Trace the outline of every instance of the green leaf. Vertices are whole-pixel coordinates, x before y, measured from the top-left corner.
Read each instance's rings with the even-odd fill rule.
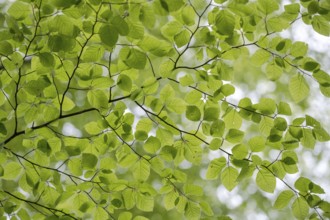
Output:
[[[256,179],[257,186],[262,190],[266,192],[273,193],[275,189],[276,185],[276,179],[274,175],[272,173],[265,169],[261,169],[257,174]]]
[[[201,113],[199,108],[197,106],[189,105],[186,108],[186,115],[187,119],[191,120],[192,121],[199,121],[201,117]]]
[[[167,77],[171,76],[172,72],[174,68],[174,64],[173,61],[169,60],[167,61],[166,61],[160,64],[159,68],[159,72],[162,77]]]
[[[185,29],[183,30],[174,36],[174,39],[175,43],[177,46],[179,48],[187,44],[190,40],[190,32],[187,30]]]
[[[47,141],[48,140],[42,139],[38,141],[37,148],[48,156],[50,156],[51,152],[51,150],[52,150]]]
[[[124,59],[124,63],[128,66],[132,68],[139,69],[144,69],[144,68],[146,64],[147,59],[146,54],[139,50],[132,48],[129,52],[125,60]]]
[[[48,67],[54,67],[55,65],[55,60],[52,54],[47,52],[43,52],[45,53],[40,53],[39,56],[40,61],[43,66]]]
[[[117,84],[119,87],[121,89],[125,91],[130,92],[132,89],[132,81],[130,77],[124,74],[120,74],[117,80]]]
[[[274,100],[270,98],[261,98],[259,104],[258,102],[257,108],[261,113],[269,115],[270,114],[274,114],[274,113],[276,109],[276,104]]]
[[[3,55],[9,55],[13,53],[13,49],[14,50],[12,45],[7,41],[1,41],[0,44],[0,54]]]
[[[136,132],[135,130],[134,136],[137,140],[141,141],[145,141],[148,137],[148,133],[145,131],[141,130],[137,130]]]
[[[239,145],[235,145],[232,149],[233,156],[237,159],[240,160],[244,159],[248,154],[248,147],[246,145],[242,144],[237,144]]]
[[[98,159],[94,154],[88,153],[83,153],[82,156],[82,167],[88,169],[93,169],[96,165],[98,163]]]
[[[210,128],[210,134],[214,137],[222,137],[224,133],[225,129],[225,122],[219,119],[214,121],[213,121]]]
[[[264,150],[266,145],[266,141],[264,137],[260,136],[254,136],[256,137],[252,137],[248,142],[248,146],[249,145],[252,152],[260,152]]]
[[[258,7],[260,10],[261,11],[265,14],[266,14],[266,15],[271,13],[279,9],[279,4],[274,0],[259,0],[257,1]]]
[[[106,93],[104,92],[106,91],[98,90],[90,90],[92,91],[88,91],[87,95],[87,99],[91,106],[98,108],[102,108],[106,109],[108,106],[108,98]]]
[[[104,53],[104,47],[97,45],[93,45],[86,47],[86,49],[85,49],[82,57],[85,62],[94,62],[98,61],[103,57]]]
[[[132,213],[128,212],[121,212],[119,215],[118,220],[131,220],[132,218]]]
[[[183,190],[185,194],[185,195],[190,196],[202,196],[203,194],[203,190],[200,186],[192,184],[185,184],[183,188]]]
[[[313,76],[317,81],[320,85],[329,86],[330,82],[330,75],[327,73],[321,70],[317,70],[319,71],[313,72]]]
[[[282,209],[286,207],[289,203],[295,194],[294,193],[292,190],[285,190],[281,192],[278,196],[274,204],[274,208],[278,209]]]
[[[218,119],[220,114],[220,108],[216,107],[208,107],[204,109],[204,115],[203,120],[208,121],[213,121]]]
[[[212,209],[209,204],[210,203],[208,203],[204,201],[200,202],[199,204],[203,212],[208,216],[213,216],[214,214]]]
[[[232,166],[228,166],[222,171],[221,175],[221,179],[222,183],[228,191],[232,191],[236,186],[238,184],[237,179],[238,175],[238,171],[233,167]]]
[[[313,129],[313,133],[315,136],[316,140],[320,141],[321,142],[325,142],[330,140],[330,136],[328,132],[325,129],[321,128],[315,128]]]
[[[201,212],[200,206],[196,203],[194,202],[188,201],[185,209],[185,213],[184,213],[186,218],[189,219],[195,220],[196,218],[196,220],[200,218]]]
[[[5,136],[6,134],[7,136],[7,130],[4,124],[0,122],[0,133]]]
[[[150,174],[150,163],[144,159],[141,159],[136,162],[137,163],[133,166],[133,170],[132,168],[134,178],[139,181],[146,181],[148,178]]]
[[[230,84],[225,84],[221,86],[220,90],[223,95],[227,97],[228,96],[229,96],[235,93],[235,87]]]
[[[113,25],[108,24],[104,24],[100,27],[99,31],[99,35],[102,43],[109,47],[111,47],[115,46],[118,40],[118,33],[116,29]]]
[[[195,24],[195,19],[196,17],[194,9],[190,4],[187,4],[182,10],[182,15],[181,13],[182,19],[186,25],[190,26]]]
[[[303,69],[308,71],[312,71],[319,68],[320,64],[314,61],[308,61],[303,64]]]
[[[48,45],[49,49],[53,52],[57,52],[62,51],[66,52],[71,51],[73,50],[76,44],[76,42],[74,38],[68,36],[58,35],[51,35],[50,37],[49,35]]]
[[[20,1],[15,1],[9,8],[7,11],[8,14],[14,18],[18,20],[21,20],[27,17],[31,14],[31,11],[32,7],[28,4],[24,2]]]
[[[237,143],[241,142],[244,137],[244,132],[236,129],[229,129],[228,133],[226,135],[225,140],[226,140],[231,143]]]
[[[312,26],[314,30],[320,34],[325,36],[329,36],[330,34],[330,25],[328,20],[322,16],[318,15],[314,15],[312,19]]]
[[[217,30],[218,33],[222,35],[230,36],[233,35],[234,30],[235,26],[235,18],[233,14],[227,10],[220,10],[216,17],[215,23]]]
[[[308,46],[305,42],[301,42],[300,41],[293,43],[291,47],[291,52],[290,50],[291,55],[296,57],[300,57],[304,56],[307,52],[308,48]]]
[[[278,114],[287,115],[289,116],[293,114],[292,113],[291,108],[289,104],[285,102],[280,102],[277,108],[278,110]]]
[[[219,175],[222,169],[226,166],[227,162],[225,158],[223,157],[219,158],[217,158],[211,161],[209,165],[208,166],[206,174],[206,179],[214,179],[218,178]]]
[[[298,74],[297,74],[290,79],[289,86],[289,91],[294,101],[297,103],[305,99],[308,95],[310,90],[308,85],[305,79],[302,75]]]
[[[241,127],[242,123],[242,119],[239,113],[234,109],[230,109],[230,110],[226,112],[226,113],[223,117],[223,119],[225,123],[227,129],[232,129],[230,128],[239,129]]]
[[[161,142],[160,141],[157,137],[151,136],[150,136],[145,143],[144,146],[145,151],[149,153],[154,154],[159,150],[161,146]]]
[[[221,146],[223,142],[223,139],[215,138],[210,142],[209,147],[209,149],[214,150],[219,150],[219,149]]]
[[[301,197],[297,197],[299,198],[295,199],[291,207],[292,209],[293,215],[298,219],[304,219],[308,216],[309,212],[309,206],[305,199]]]
[[[175,98],[172,98],[168,99],[166,103],[166,107],[171,111],[176,113],[181,114],[186,111],[186,105],[185,101],[179,98],[173,97]]]
[[[315,144],[316,142],[315,138],[313,134],[313,131],[311,129],[303,128],[302,131],[303,135],[301,139],[301,143],[304,147],[314,149]]]
[[[281,76],[283,72],[283,69],[277,65],[273,63],[269,63],[268,65],[267,63],[266,70],[266,74],[268,78],[269,79],[273,81],[274,81],[278,80]]]
[[[13,180],[18,179],[22,170],[22,166],[19,163],[15,162],[9,162],[3,166],[4,172],[2,178],[8,180]]]
[[[93,219],[97,220],[101,220],[109,218],[108,217],[108,213],[101,207],[97,207],[96,205],[94,212],[94,214]]]
[[[287,122],[284,118],[280,117],[277,117],[274,121],[274,128],[275,128],[280,131],[285,131],[287,128]]]
[[[258,49],[252,56],[251,59],[251,63],[255,65],[256,66],[260,66],[269,60],[270,56],[270,54],[266,51],[262,49]]]
[[[112,18],[111,22],[114,27],[119,34],[123,36],[124,36],[128,35],[129,31],[129,27],[125,20],[120,16],[114,16],[116,17]]]

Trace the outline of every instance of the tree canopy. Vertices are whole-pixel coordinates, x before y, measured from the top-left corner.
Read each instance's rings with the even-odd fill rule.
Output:
[[[316,160],[322,158],[322,153],[315,153],[314,147],[330,140],[329,134],[320,121],[327,122],[318,109],[308,112],[309,100],[321,97],[329,104],[330,90],[330,76],[309,52],[308,43],[283,37],[282,33],[301,21],[317,33],[330,36],[330,2],[325,0],[281,1],[273,0],[17,0],[2,6],[0,17],[0,213],[0,219],[117,219],[121,220],[168,219],[235,219],[250,212],[261,213],[278,220],[282,216],[300,219],[325,219],[330,217],[330,204],[321,185],[302,170],[305,165],[299,160],[304,152],[310,152]],[[234,200],[240,204],[234,208],[227,205]],[[226,189],[227,197],[218,195]],[[242,195],[239,199],[231,191]]]

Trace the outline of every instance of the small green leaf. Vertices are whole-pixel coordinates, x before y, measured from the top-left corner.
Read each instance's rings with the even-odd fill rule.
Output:
[[[101,42],[107,46],[111,47],[115,46],[118,40],[118,33],[116,29],[113,25],[105,24],[104,25],[103,24],[99,30],[99,33],[101,41]]]
[[[276,179],[274,175],[269,171],[265,169],[261,169],[257,174],[256,178],[256,182],[259,188],[264,191],[266,192],[273,193],[275,189],[276,185]]]
[[[125,60],[124,59],[124,63],[128,66],[132,68],[139,69],[144,69],[144,68],[146,64],[147,60],[146,54],[139,50],[132,48],[129,52]]]
[[[229,96],[235,93],[235,87],[230,84],[225,84],[221,86],[220,90],[223,95],[227,97],[228,96]]]
[[[304,147],[314,149],[315,144],[316,142],[315,138],[313,134],[313,131],[311,129],[303,128],[302,131],[303,135],[300,141],[301,141],[301,143]]]
[[[200,206],[197,203],[189,201],[188,202],[185,209],[185,216],[187,219],[196,220],[200,218],[201,212]]]
[[[19,163],[15,162],[9,162],[3,166],[4,172],[3,177],[1,178],[8,180],[14,180],[18,178],[22,170],[22,166]]]
[[[40,53],[39,56],[40,61],[43,66],[48,67],[54,67],[55,65],[55,60],[52,54],[47,52],[43,52],[45,53]]]
[[[225,122],[219,119],[218,119],[214,121],[213,121],[210,128],[210,134],[214,137],[222,137],[224,133],[225,129]]]
[[[309,212],[309,206],[305,199],[301,197],[298,197],[293,203],[291,207],[292,209],[293,215],[298,219],[304,219],[308,216]]]
[[[160,141],[157,137],[151,136],[150,136],[145,143],[144,146],[145,151],[149,153],[154,154],[159,150],[161,146],[161,142]]]
[[[229,109],[231,110],[227,111],[223,117],[223,119],[225,123],[227,129],[232,129],[230,128],[239,129],[241,127],[242,123],[242,118],[239,113],[234,109]]]
[[[183,30],[174,36],[174,39],[175,43],[177,46],[179,48],[187,44],[190,40],[190,32],[187,30],[185,29]]]
[[[305,42],[301,42],[299,41],[294,43],[293,43],[291,47],[291,51],[290,52],[292,56],[299,57],[303,56],[307,53],[308,47],[308,46]]]
[[[50,156],[51,152],[51,148],[48,143],[47,140],[43,139],[42,139],[38,141],[37,148],[48,156]]]
[[[248,147],[246,145],[242,144],[237,144],[239,145],[235,145],[232,149],[233,156],[237,159],[240,160],[244,159],[248,154]]]
[[[214,150],[219,150],[219,149],[221,146],[223,142],[223,139],[215,138],[210,142],[209,147],[209,149]]]
[[[137,161],[133,167],[132,170],[134,178],[139,181],[146,181],[148,178],[150,174],[150,163],[144,159],[141,159]]]
[[[189,184],[185,184],[183,188],[183,190],[185,194],[185,195],[190,196],[188,195],[193,196],[201,196],[203,195],[203,191],[202,187],[198,186],[199,185]]]
[[[238,172],[234,167],[230,166],[224,169],[221,174],[221,179],[222,183],[228,191],[229,191],[233,190],[236,186],[238,184],[237,179],[239,173]]]
[[[114,16],[116,17],[112,18],[111,22],[114,27],[120,35],[124,36],[128,35],[129,31],[129,27],[125,20],[120,16]]]
[[[259,49],[252,55],[251,60],[252,64],[257,65],[255,66],[260,66],[269,60],[270,56],[270,54],[266,51],[262,49]]]
[[[193,78],[190,74],[186,74],[186,75],[180,78],[179,81],[182,86],[188,86],[194,83],[194,79]]]
[[[221,171],[226,165],[227,162],[225,158],[223,157],[219,158],[217,158],[211,161],[207,169],[206,175],[206,179],[216,179],[219,175]]]
[[[208,121],[213,121],[218,119],[220,114],[220,108],[216,107],[208,107],[204,109],[204,115],[203,120]]]
[[[6,134],[7,136],[7,130],[4,124],[0,122],[0,133],[5,136]]]
[[[235,20],[236,20],[233,14],[227,10],[220,10],[216,17],[215,23],[217,30],[218,33],[222,35],[230,36],[233,35],[234,30],[235,26]]]
[[[305,99],[308,95],[310,90],[305,78],[300,74],[295,75],[297,76],[292,77],[289,83],[289,91],[294,101],[297,103]]]
[[[276,108],[276,104],[274,100],[270,98],[261,98],[259,104],[258,102],[257,108],[261,113],[266,114],[273,114],[275,112]]]
[[[267,63],[266,70],[266,74],[268,78],[269,79],[273,81],[278,80],[281,76],[283,72],[283,69],[277,65],[273,63],[269,63],[268,65]]]
[[[200,202],[199,204],[203,212],[208,216],[213,216],[214,214],[212,209],[209,204],[210,203],[208,203],[204,201]]]
[[[75,104],[69,97],[65,96],[64,99],[62,106],[62,110],[64,111],[68,111],[72,110],[75,106]]]
[[[281,131],[285,131],[287,128],[287,122],[284,118],[280,117],[277,117],[274,121],[274,126],[277,130]]]
[[[21,20],[25,18],[29,15],[31,14],[31,6],[28,4],[24,2],[20,1],[15,1],[9,8],[7,11],[8,14],[14,18],[18,20]]]
[[[278,196],[274,204],[274,208],[278,209],[282,209],[286,207],[295,194],[294,193],[292,190],[285,190],[281,192]]]
[[[264,150],[265,149],[266,141],[264,137],[260,136],[254,136],[256,137],[252,137],[248,142],[248,146],[249,145],[252,152],[260,152]]]
[[[314,15],[312,19],[312,26],[314,30],[320,34],[325,36],[329,36],[330,34],[330,25],[327,19],[322,16],[318,15]]]
[[[96,165],[98,161],[98,159],[94,154],[88,153],[83,153],[82,156],[82,167],[88,169],[93,169]]]
[[[308,71],[312,71],[319,68],[320,64],[314,61],[308,61],[303,64],[303,69]]]
[[[120,74],[117,80],[117,84],[119,87],[121,89],[125,91],[130,92],[132,88],[132,81],[130,77],[124,74]]]
[[[256,1],[258,2],[258,7],[260,10],[261,11],[265,14],[266,14],[266,15],[271,13],[279,9],[279,3],[274,0],[260,0]]]
[[[244,132],[237,129],[230,129],[226,135],[225,140],[226,140],[231,143],[237,143],[241,142],[244,136]]]
[[[13,47],[9,42],[5,41],[1,41],[0,44],[0,55],[11,55],[9,54],[13,53]]]
[[[277,108],[278,108],[278,114],[287,115],[289,116],[293,114],[292,113],[291,108],[289,104],[285,102],[280,102]]]

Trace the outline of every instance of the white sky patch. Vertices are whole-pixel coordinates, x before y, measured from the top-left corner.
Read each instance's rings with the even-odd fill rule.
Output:
[[[63,127],[62,132],[64,135],[77,137],[81,137],[82,135],[81,131],[74,126],[73,124],[66,122]]]

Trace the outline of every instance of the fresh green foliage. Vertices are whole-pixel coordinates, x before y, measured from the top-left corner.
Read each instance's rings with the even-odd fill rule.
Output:
[[[257,203],[259,212],[275,214],[277,219],[307,219],[324,219],[330,216],[330,203],[324,199],[325,190],[313,180],[299,175],[301,154],[306,150],[311,151],[330,139],[330,135],[319,121],[324,121],[317,109],[302,116],[298,112],[307,110],[311,93],[330,98],[330,77],[321,64],[310,56],[307,43],[285,38],[280,33],[291,28],[299,19],[324,36],[330,36],[330,4],[326,1],[306,0],[291,4],[287,1],[265,0],[249,1],[225,0],[17,0],[1,7],[0,20],[0,213],[1,219],[117,219],[121,220],[172,219],[242,219],[246,217],[244,208]],[[223,199],[220,190],[228,190],[227,194],[245,193],[243,204],[233,210],[228,199]],[[278,194],[274,202],[264,198],[266,194]],[[292,185],[288,179],[292,173],[298,176]],[[269,85],[275,86],[274,92],[261,89]],[[254,186],[258,192],[251,194],[247,188]],[[314,83],[319,87],[320,93],[315,92]]]

